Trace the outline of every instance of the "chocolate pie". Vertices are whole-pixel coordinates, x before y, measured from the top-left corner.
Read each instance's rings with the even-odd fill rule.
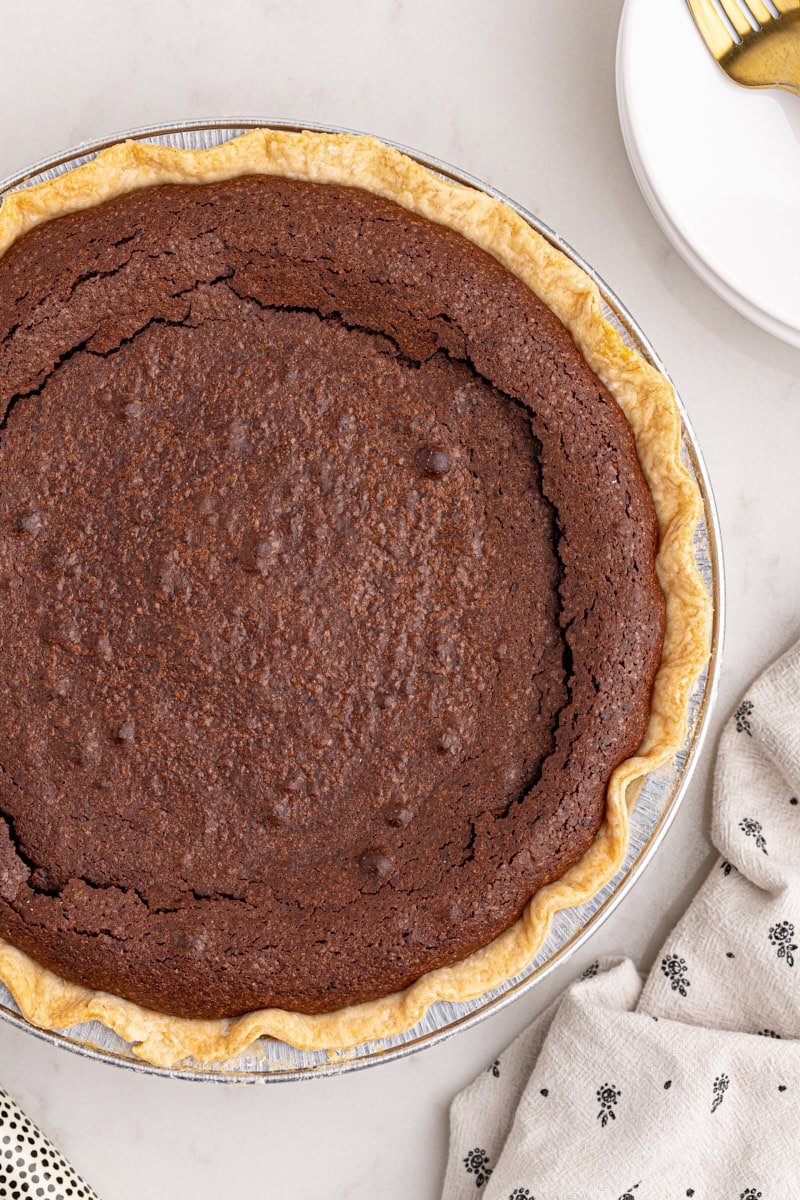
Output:
[[[706,656],[707,607],[690,548],[700,500],[678,457],[678,418],[669,383],[624,347],[603,319],[593,283],[500,202],[445,182],[372,138],[259,131],[205,153],[127,143],[48,183],[10,195],[0,210],[0,930],[0,973],[29,1019],[50,1026],[100,1016],[154,1062],[225,1057],[263,1033],[331,1049],[410,1026],[433,999],[471,996],[520,970],[540,943],[552,911],[590,896],[614,873],[625,850],[627,788],[676,750],[683,738],[687,692]]]

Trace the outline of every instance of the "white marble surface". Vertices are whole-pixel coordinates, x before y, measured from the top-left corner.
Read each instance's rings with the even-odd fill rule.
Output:
[[[562,233],[609,281],[653,340],[682,392],[707,460],[721,515],[728,580],[728,630],[720,697],[705,755],[676,823],[643,880],[584,950],[543,985],[482,1025],[418,1056],[336,1079],[259,1087],[214,1086],[149,1078],[80,1059],[0,1023],[0,1081],[68,1155],[105,1200],[244,1197],[432,1199],[438,1195],[446,1147],[448,1101],[597,953],[627,953],[648,968],[666,932],[709,866],[708,789],[716,733],[753,673],[800,635],[800,472],[800,353],[750,325],[695,279],[662,237],[636,189],[619,135],[614,94],[614,50],[621,0],[592,4],[584,0],[324,0],[129,1],[40,0],[3,6],[0,46],[3,116],[0,132],[0,177],[76,142],[146,123],[214,115],[249,114],[333,123],[376,132],[458,164],[514,197]]]

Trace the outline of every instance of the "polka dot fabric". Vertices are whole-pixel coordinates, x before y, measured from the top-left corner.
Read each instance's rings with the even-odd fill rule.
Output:
[[[5,1092],[0,1088],[0,1197],[9,1200],[98,1200],[96,1193],[78,1175],[62,1156]]]

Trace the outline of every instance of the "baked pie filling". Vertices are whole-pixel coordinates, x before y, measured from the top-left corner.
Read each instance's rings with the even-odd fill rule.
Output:
[[[322,1016],[318,1044],[334,1044],[339,1013],[373,1011],[375,1035],[391,1026],[386,999],[481,950],[519,921],[531,898],[590,859],[606,810],[609,781],[645,737],[665,630],[665,597],[656,575],[660,488],[644,478],[631,424],[562,323],[493,249],[388,197],[357,171],[349,186],[252,168],[179,182],[154,177],[77,205],[60,200],[49,220],[13,239],[0,264],[0,936],[75,994],[109,993],[209,1036],[184,1042],[183,1052],[231,1051],[210,1029],[222,1019],[267,1009]],[[613,848],[598,865],[596,887],[607,879]]]

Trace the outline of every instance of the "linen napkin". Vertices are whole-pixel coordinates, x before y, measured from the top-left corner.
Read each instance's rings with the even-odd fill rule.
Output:
[[[644,984],[630,960],[598,960],[452,1103],[449,1157],[442,1200],[576,1200],[798,1200],[800,1196],[800,1040],[800,978],[800,642],[756,681],[723,732],[715,771],[712,838],[722,856],[661,951]]]

